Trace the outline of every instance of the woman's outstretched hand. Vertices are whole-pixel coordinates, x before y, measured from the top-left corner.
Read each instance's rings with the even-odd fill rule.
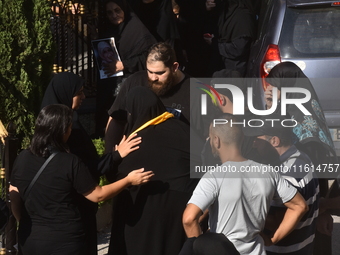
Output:
[[[130,184],[133,185],[137,185],[144,184],[150,181],[150,178],[154,176],[154,173],[151,171],[144,172],[144,168],[140,168],[142,169],[135,170],[129,173],[127,177]]]
[[[115,146],[115,150],[119,152],[119,153],[122,158],[126,157],[129,153],[138,149],[139,147],[140,146],[136,146],[141,143],[141,137],[137,137],[136,138],[137,134],[134,134],[126,138],[125,134],[119,144]]]

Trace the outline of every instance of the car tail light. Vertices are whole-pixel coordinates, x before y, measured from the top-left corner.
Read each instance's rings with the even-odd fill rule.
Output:
[[[270,44],[268,47],[264,57],[261,64],[260,74],[262,79],[262,84],[264,91],[268,85],[267,84],[265,81],[265,79],[268,75],[270,71],[273,67],[281,62],[280,53],[278,46],[273,44]]]
[[[335,6],[340,6],[340,2],[334,2],[330,5]]]

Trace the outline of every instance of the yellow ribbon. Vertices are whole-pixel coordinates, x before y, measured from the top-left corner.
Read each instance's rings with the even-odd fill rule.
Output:
[[[152,125],[156,125],[161,123],[165,121],[170,118],[174,117],[173,113],[165,112],[164,113],[151,120],[150,120],[141,126],[129,135],[130,136],[149,126]]]

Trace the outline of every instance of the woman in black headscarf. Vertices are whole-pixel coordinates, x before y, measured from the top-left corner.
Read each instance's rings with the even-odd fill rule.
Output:
[[[125,77],[137,71],[145,69],[145,65],[147,53],[150,46],[157,42],[155,39],[139,19],[131,10],[128,4],[125,0],[107,0],[104,5],[106,17],[106,21],[101,30],[100,28],[100,38],[114,37],[118,52],[122,61],[117,61],[116,66],[116,71],[122,71],[125,73]],[[113,65],[108,67],[109,71],[114,71]]]
[[[115,60],[103,66],[104,72],[110,76],[122,70],[125,75],[108,79],[102,79],[98,81],[97,92],[96,119],[96,133],[102,137],[108,117],[107,111],[111,106],[114,100],[115,91],[123,79],[136,72],[141,70],[145,70],[146,59],[148,50],[157,41],[139,19],[134,12],[132,12],[128,4],[125,0],[108,0],[104,2],[104,14],[105,16],[104,23],[98,28],[99,32],[99,38],[107,38],[114,37],[116,45],[121,61],[115,59]]]
[[[79,157],[88,167],[93,178],[99,183],[99,175],[97,172],[97,166],[99,159],[96,149],[91,139],[79,121],[77,112],[76,111],[80,106],[85,97],[83,90],[84,80],[74,73],[68,72],[63,72],[55,75],[50,82],[45,92],[41,105],[41,109],[48,105],[57,104],[63,104],[74,110],[73,113],[72,132],[67,142],[71,153]],[[86,235],[87,253],[85,254],[92,255],[97,254],[97,234],[96,213],[98,208],[97,204],[88,200],[81,195],[77,195],[81,216],[84,224]]]
[[[326,120],[317,95],[310,81],[296,64],[291,62],[282,62],[274,67],[270,72],[266,80],[268,86],[267,87],[265,93],[266,106],[268,110],[272,105],[273,99],[272,90],[275,86],[278,90],[278,100],[280,100],[281,91],[283,87],[291,87],[307,89],[311,95],[311,99],[302,105],[307,109],[311,115],[306,115],[294,104],[287,104],[287,118],[291,118],[295,120],[297,124],[293,129],[297,141],[296,146],[301,150],[307,153],[313,162],[315,168],[324,164],[332,163],[331,157],[336,155],[332,139],[327,126]],[[321,177],[320,182],[320,193],[324,198],[328,191],[328,184],[327,180],[330,173],[315,170],[315,172]],[[306,97],[301,93],[287,93],[287,99],[296,99]],[[278,114],[282,114],[279,102],[276,111]]]
[[[190,127],[177,119],[172,118],[172,114],[167,112],[164,106],[155,94],[146,87],[136,87],[129,92],[126,103],[129,115],[128,119],[127,134],[133,133],[137,130],[143,141],[140,145],[140,148],[126,157],[118,167],[118,180],[129,174],[131,167],[139,165],[143,166],[145,170],[152,169],[155,175],[149,185],[144,185],[135,189],[126,189],[114,202],[112,227],[109,254],[142,254],[155,255],[178,254],[186,238],[182,225],[182,214],[188,200],[197,182],[190,178]]]
[[[68,141],[68,145],[70,148],[70,152],[80,157],[89,168],[94,178],[98,181],[99,176],[96,174],[97,170],[97,165],[99,158],[95,147],[93,144],[91,139],[81,124],[78,117],[77,111],[85,97],[83,90],[84,80],[76,74],[69,72],[63,72],[55,75],[50,82],[46,90],[42,101],[41,108],[53,104],[63,104],[74,110],[74,114],[72,128],[72,132]]]
[[[308,90],[311,94],[311,99],[302,105],[308,110],[311,115],[305,115],[296,105],[292,104],[287,105],[287,116],[297,121],[297,125],[292,129],[302,147],[309,154],[315,165],[317,165],[328,162],[327,155],[331,154],[335,155],[335,151],[331,136],[329,132],[324,114],[319,102],[319,100],[311,82],[297,65],[291,62],[284,62],[275,66],[270,72],[266,80],[267,83],[269,84],[265,92],[267,108],[270,108],[272,104],[272,88],[277,87],[279,95],[283,87],[289,87],[302,88]],[[287,99],[302,98],[305,96],[301,93],[287,93]],[[279,104],[277,111],[281,111]]]
[[[316,93],[310,81],[298,66],[291,62],[282,62],[274,67],[270,72],[266,80],[268,86],[265,92],[265,96],[267,108],[271,108],[273,99],[272,88],[277,86],[278,92],[278,98],[279,100],[282,87],[291,87],[308,89],[311,95],[311,99],[302,105],[308,110],[311,115],[305,115],[294,105],[287,105],[287,117],[294,119],[298,124],[292,129],[298,141],[296,145],[299,149],[307,153],[314,165],[316,174],[320,176],[319,182],[320,188],[320,195],[323,197],[330,196],[339,196],[340,193],[337,184],[329,195],[328,179],[332,179],[329,175],[334,173],[324,171],[323,167],[335,162],[331,158],[336,156],[332,139],[328,129],[325,117]],[[314,254],[331,254],[331,237],[320,232],[316,231],[314,250]],[[325,211],[321,201],[320,205],[317,226],[317,230],[324,229],[333,224],[329,211]],[[287,96],[288,99],[301,98],[305,96],[300,93],[288,93]],[[277,112],[281,111],[279,103]],[[319,166],[322,168],[321,171],[317,170]],[[339,214],[338,210],[334,214]]]
[[[112,148],[112,155],[110,154],[104,155],[104,157],[100,159],[91,138],[86,131],[79,120],[77,111],[85,97],[83,90],[84,80],[76,74],[69,72],[63,72],[55,75],[50,82],[46,90],[42,101],[41,108],[53,104],[62,104],[67,106],[73,110],[73,116],[72,131],[67,143],[71,153],[77,155],[86,164],[96,181],[99,181],[99,176],[107,172],[110,168],[115,167],[111,164],[117,163],[130,152],[138,148],[138,144],[140,143],[140,139],[133,136],[127,139],[124,137],[116,148]]]
[[[253,2],[249,0],[207,0],[207,8],[212,2],[214,7],[209,18],[212,20],[217,16],[216,31],[213,32],[215,37],[212,39],[213,55],[212,57],[213,67],[212,73],[223,68],[238,71],[243,76],[245,76],[246,72],[247,63],[249,55],[251,43],[255,37],[256,29],[256,20]]]

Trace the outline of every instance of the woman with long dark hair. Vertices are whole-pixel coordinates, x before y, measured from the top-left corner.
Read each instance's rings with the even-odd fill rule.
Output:
[[[34,135],[29,149],[21,151],[15,161],[11,178],[10,192],[12,204],[12,210],[19,223],[18,236],[19,252],[24,255],[29,254],[40,254],[81,255],[86,254],[86,245],[84,227],[78,207],[77,194],[81,194],[90,201],[97,202],[111,198],[130,185],[138,185],[146,182],[152,177],[152,172],[145,172],[141,169],[134,171],[124,179],[106,186],[100,187],[92,177],[87,167],[78,157],[70,153],[66,142],[71,133],[73,112],[71,108],[64,105],[50,105],[43,108],[37,117]],[[40,175],[37,175],[39,169],[47,162]]]
[[[88,168],[92,176],[98,183],[101,170],[107,170],[112,167],[112,163],[120,161],[127,151],[122,150],[122,148],[116,148],[119,150],[114,152],[114,148],[111,149],[112,153],[109,153],[100,159],[91,138],[84,128],[79,119],[77,112],[85,98],[84,91],[84,79],[77,75],[71,72],[62,72],[55,75],[50,82],[45,92],[41,106],[42,108],[48,105],[55,104],[62,104],[70,108],[73,112],[71,133],[67,141],[68,148],[71,153],[79,157],[85,164]],[[82,195],[78,195],[78,204],[80,213],[84,224],[86,240],[86,255],[93,255],[97,254],[97,229],[96,216],[98,205],[86,199]],[[133,146],[136,150],[140,139],[131,140],[131,139],[122,140],[121,146],[126,146],[130,141],[130,150]]]

